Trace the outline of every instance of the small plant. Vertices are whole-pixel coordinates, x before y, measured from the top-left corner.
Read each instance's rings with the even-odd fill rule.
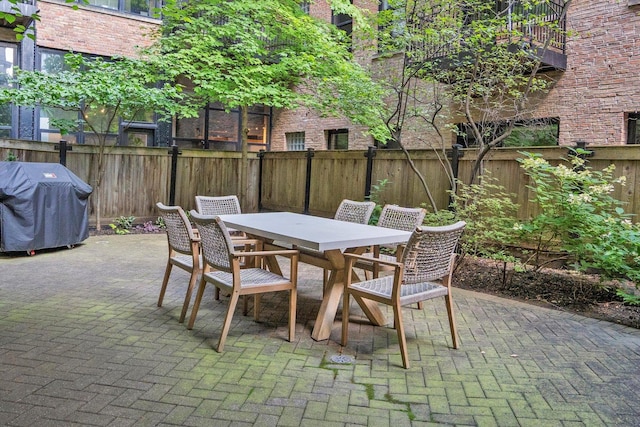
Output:
[[[378,180],[377,184],[372,185],[372,190],[370,194],[370,200],[376,203],[375,207],[370,218],[369,223],[371,225],[377,225],[383,206],[381,199],[381,194],[386,186],[391,182],[387,179],[381,179],[383,180]]]
[[[155,225],[160,229],[166,229],[166,225],[164,220],[162,217],[158,217],[156,220]]]
[[[151,221],[147,221],[142,225],[137,226],[136,229],[140,230],[146,233],[154,233],[159,231],[160,227],[156,225]]]
[[[121,235],[128,234],[133,226],[133,222],[135,221],[135,216],[120,216],[113,221],[115,222],[108,225],[113,229],[116,234]]]
[[[12,152],[10,150],[7,154],[5,161],[18,161],[18,157]]]

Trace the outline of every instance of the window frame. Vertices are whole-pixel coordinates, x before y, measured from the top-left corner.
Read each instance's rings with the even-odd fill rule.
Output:
[[[0,124],[0,133],[3,133],[3,131],[8,131],[9,138],[15,138],[19,127],[18,123],[18,119],[19,115],[17,106],[9,102],[8,106],[9,120],[8,119],[9,124],[5,125]],[[20,52],[20,46],[19,44],[2,41],[0,41],[0,47],[5,48],[11,48],[13,51],[13,61],[11,67],[11,69],[19,64]],[[12,75],[6,74],[8,78],[12,78]]]
[[[147,1],[150,7],[149,10],[144,13],[142,11],[134,12],[130,10],[127,10],[127,0],[116,0],[117,4],[117,8],[110,7],[98,4],[93,4],[89,2],[85,2],[81,0],[77,0],[75,1],[83,6],[87,6],[98,9],[107,11],[111,11],[129,14],[130,15],[143,17],[157,19],[162,19],[159,11],[163,5],[163,0],[153,0]],[[128,2],[131,4],[131,1]]]
[[[298,131],[294,132],[285,132],[285,138],[287,151],[304,151],[306,144],[306,135],[304,131]]]
[[[349,144],[349,130],[346,128],[341,128],[339,129],[335,129],[327,130],[327,150],[348,150]],[[346,147],[336,147],[339,135],[346,135],[347,141]]]
[[[633,113],[627,113],[627,132],[626,145],[636,145],[640,144],[640,114],[638,111]]]

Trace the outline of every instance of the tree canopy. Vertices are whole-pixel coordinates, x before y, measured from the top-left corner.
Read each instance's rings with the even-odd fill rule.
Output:
[[[163,8],[164,23],[155,45],[148,51],[171,75],[166,77],[177,80],[183,78],[193,83],[192,102],[200,106],[208,102],[221,102],[227,109],[260,104],[281,108],[293,108],[305,105],[330,115],[344,115],[375,130],[380,128],[375,120],[380,115],[371,113],[382,106],[379,88],[370,78],[367,72],[354,61],[344,34],[331,25],[310,16],[302,11],[296,0],[271,0],[265,1],[243,0],[195,0],[187,2],[168,0]],[[358,10],[344,0],[333,0],[336,11],[358,14]]]
[[[529,0],[488,2],[484,0],[390,0],[388,9],[379,14],[379,49],[395,59],[397,66],[393,71],[381,76],[381,80],[395,96],[389,103],[386,122],[393,139],[402,146],[402,134],[407,131],[411,124],[428,125],[439,135],[440,141],[424,141],[440,149],[451,146],[446,135],[458,131],[451,125],[457,122],[466,123],[479,149],[473,176],[481,172],[482,159],[491,148],[498,146],[508,137],[517,121],[531,117],[535,106],[533,94],[548,92],[554,80],[542,70],[542,58],[551,50],[562,51],[566,31],[562,24],[570,0]]]

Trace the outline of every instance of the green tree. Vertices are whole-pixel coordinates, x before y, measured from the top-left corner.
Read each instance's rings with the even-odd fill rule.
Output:
[[[180,86],[170,85],[156,85],[158,74],[145,61],[115,57],[111,62],[100,58],[88,59],[79,54],[68,53],[65,57],[65,67],[59,72],[51,74],[39,71],[17,70],[11,86],[0,88],[0,103],[12,103],[16,105],[70,112],[66,117],[82,117],[82,126],[93,134],[98,149],[93,177],[94,195],[92,196],[97,227],[101,228],[101,206],[100,189],[104,175],[104,157],[106,150],[118,141],[109,137],[109,133],[117,129],[118,119],[122,119],[126,127],[140,112],[151,110],[167,119],[182,111],[179,102],[181,98]],[[53,125],[64,134],[78,129],[79,124],[78,120],[61,118],[52,120]]]
[[[470,182],[482,173],[482,161],[491,149],[502,144],[509,136],[518,122],[531,117],[534,106],[534,97],[549,90],[553,82],[549,74],[543,73],[542,58],[550,50],[559,49],[566,32],[562,26],[570,0],[510,0],[506,1],[466,0],[389,0],[390,8],[379,14],[379,49],[387,54],[390,67],[379,77],[393,94],[385,120],[393,141],[404,148],[403,134],[409,134],[417,126],[428,126],[438,137],[424,141],[428,146],[441,152],[444,165],[451,174],[451,169],[444,154],[455,122],[466,122],[478,149]],[[455,189],[455,181],[451,175],[451,184]]]
[[[247,107],[258,104],[281,108],[310,107],[329,115],[342,115],[370,127],[372,133],[384,139],[386,130],[376,122],[382,103],[381,93],[364,69],[354,62],[344,35],[333,26],[305,14],[296,0],[272,0],[266,1],[244,0],[195,0],[186,2],[168,0],[163,9],[164,23],[156,43],[150,51],[161,68],[169,70],[176,81],[184,77],[194,85],[189,104],[200,108],[210,102],[220,102],[227,108],[240,108],[241,114],[243,160],[247,158]],[[331,3],[336,12],[353,14],[358,22],[363,22],[359,11],[346,0],[335,0]],[[247,178],[244,166],[239,183],[241,204],[245,202]]]

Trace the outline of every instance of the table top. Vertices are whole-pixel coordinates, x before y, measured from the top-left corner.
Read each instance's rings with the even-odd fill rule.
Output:
[[[270,212],[266,213],[257,213],[224,215],[220,216],[226,226],[247,233],[320,251],[378,245],[390,244],[408,241],[411,232],[354,223],[314,216],[287,212]]]

